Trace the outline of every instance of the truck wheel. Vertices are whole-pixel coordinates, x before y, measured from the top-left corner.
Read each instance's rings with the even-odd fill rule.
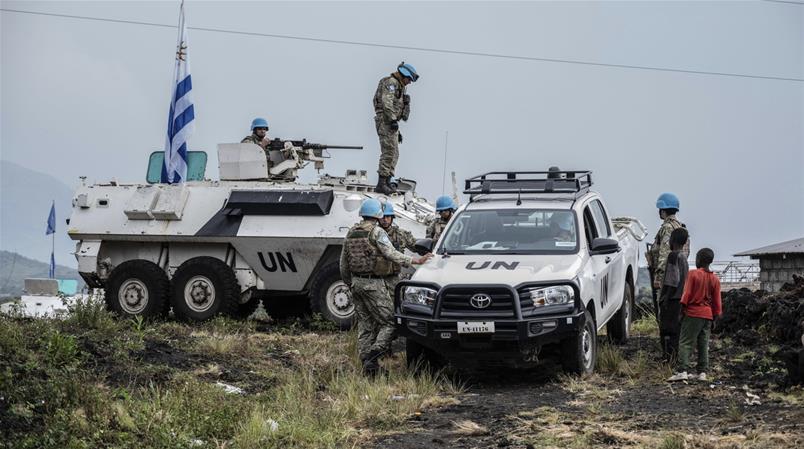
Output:
[[[177,318],[188,321],[202,321],[220,314],[231,316],[237,316],[239,303],[238,299],[240,290],[234,273],[229,266],[220,260],[212,257],[202,256],[185,261],[177,270],[173,278],[173,290],[172,301],[174,313]]]
[[[170,283],[164,271],[154,263],[144,260],[131,260],[118,265],[112,272],[105,284],[105,299],[108,309],[124,317],[130,317],[141,316],[145,318],[149,318],[167,315],[170,304],[168,298],[170,290]]]
[[[312,311],[320,313],[327,319],[333,322],[342,330],[349,330],[352,326],[355,314],[355,309],[348,286],[341,280],[339,262],[335,261],[324,265],[316,274],[311,285],[310,294],[310,304]]]
[[[428,372],[434,374],[444,366],[443,360],[430,349],[410,339],[405,339],[406,363],[407,369],[416,373]]]
[[[580,375],[592,373],[595,367],[597,352],[597,345],[596,326],[590,312],[587,309],[584,314],[585,318],[585,323],[579,334],[566,340],[562,341],[562,365],[565,371]]]
[[[607,325],[607,332],[611,340],[618,344],[625,344],[630,336],[631,325],[633,318],[633,287],[626,281],[623,296],[623,301],[621,307],[612,318]]]

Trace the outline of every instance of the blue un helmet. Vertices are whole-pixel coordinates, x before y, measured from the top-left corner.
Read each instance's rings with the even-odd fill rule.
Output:
[[[267,120],[263,118],[256,118],[252,121],[251,125],[251,129],[252,131],[256,128],[269,128],[269,126]]]
[[[360,207],[359,214],[361,217],[365,217],[376,218],[378,219],[383,217],[383,209],[381,204],[378,199],[369,198],[364,200]]]
[[[436,205],[436,211],[439,212],[446,210],[452,209],[452,210],[456,209],[456,205],[451,197],[445,195],[437,198]]]
[[[419,76],[414,67],[411,65],[403,61],[397,68],[400,74],[401,74],[407,78],[409,78],[412,82],[416,82],[418,80]]]
[[[657,198],[656,205],[657,209],[680,209],[680,203],[678,198],[675,194],[671,193],[663,193]]]
[[[390,201],[386,201],[383,206],[383,216],[395,216],[394,208],[392,203]]]

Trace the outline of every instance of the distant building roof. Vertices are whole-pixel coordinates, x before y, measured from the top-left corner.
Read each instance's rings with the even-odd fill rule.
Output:
[[[804,237],[801,238],[774,244],[759,248],[738,253],[734,256],[756,256],[765,255],[786,254],[795,253],[804,254]]]

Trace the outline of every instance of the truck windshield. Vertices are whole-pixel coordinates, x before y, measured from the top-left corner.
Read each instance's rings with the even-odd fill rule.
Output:
[[[576,252],[578,245],[576,215],[570,210],[532,209],[513,209],[511,210],[476,210],[464,211],[455,217],[447,229],[438,252],[450,254],[565,254]]]

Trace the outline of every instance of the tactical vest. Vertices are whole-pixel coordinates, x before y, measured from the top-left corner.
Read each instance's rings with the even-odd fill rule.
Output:
[[[395,92],[395,97],[398,101],[402,101],[402,97],[405,91],[405,87],[403,83],[399,81],[393,74],[388,77],[382,79],[379,84],[374,96],[373,101],[374,110],[376,115],[381,116],[383,115],[384,106],[382,100],[383,92],[385,88],[384,84],[386,79],[390,78],[397,81],[398,86]]]
[[[393,272],[392,263],[386,259],[378,249],[376,244],[370,240],[370,233],[380,224],[368,221],[364,221],[354,226],[347,234],[345,243],[349,266],[349,270],[353,275],[360,276],[390,276]]]

